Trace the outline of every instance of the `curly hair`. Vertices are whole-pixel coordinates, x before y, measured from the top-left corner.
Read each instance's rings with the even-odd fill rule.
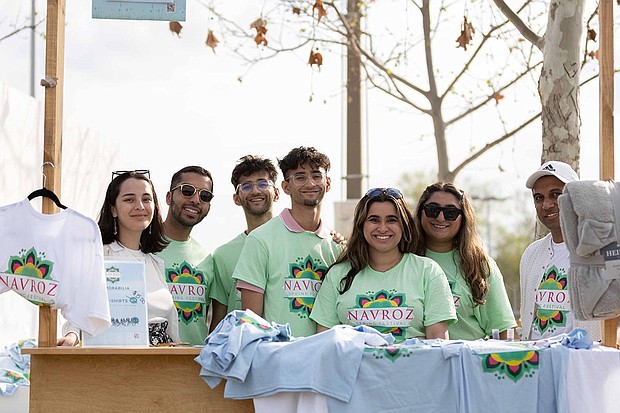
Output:
[[[269,179],[275,184],[278,176],[278,172],[273,163],[270,159],[259,157],[261,156],[247,155],[239,159],[232,173],[231,182],[234,188],[237,188],[241,181],[241,177],[250,175],[257,172],[265,172],[269,175]]]
[[[488,278],[490,269],[490,262],[477,231],[477,223],[475,213],[472,205],[465,193],[449,182],[436,182],[425,189],[417,204],[415,218],[415,223],[418,235],[416,253],[423,256],[427,247],[427,236],[422,227],[421,223],[423,208],[433,193],[441,191],[451,194],[456,197],[462,210],[462,218],[459,230],[453,241],[453,247],[458,248],[461,260],[461,270],[464,278],[470,288],[474,302],[481,305],[485,303],[485,297],[489,288]]]
[[[153,194],[154,210],[153,219],[147,228],[142,231],[140,239],[140,250],[145,253],[155,253],[160,252],[169,244],[162,233],[162,221],[160,209],[154,187],[150,179],[146,176],[135,171],[130,171],[117,176],[110,182],[106,191],[104,202],[98,217],[98,225],[101,232],[103,245],[118,241],[118,234],[114,234],[114,218],[112,213],[112,209],[120,193],[120,188],[123,182],[131,178],[136,179],[143,180],[149,183]]]
[[[278,163],[283,175],[283,179],[288,179],[288,171],[295,169],[305,164],[308,164],[318,168],[324,168],[325,172],[329,171],[331,165],[328,157],[313,147],[304,147],[302,146],[291,150],[284,158],[278,159]]]
[[[363,228],[371,205],[377,202],[391,202],[396,208],[399,221],[402,227],[402,237],[398,245],[399,252],[404,253],[411,253],[415,251],[415,241],[416,239],[414,218],[404,198],[395,198],[382,191],[379,195],[372,197],[366,195],[362,197],[356,206],[354,214],[354,225],[346,247],[341,253],[335,263],[330,266],[330,268],[337,264],[344,262],[350,262],[351,268],[347,274],[341,279],[339,294],[344,294],[351,286],[356,275],[367,266],[369,266],[370,254],[368,241],[364,237]]]

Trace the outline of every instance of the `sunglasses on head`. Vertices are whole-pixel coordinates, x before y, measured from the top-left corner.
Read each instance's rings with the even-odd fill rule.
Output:
[[[113,171],[112,174],[112,180],[116,178],[118,176],[129,173],[133,173],[146,176],[146,177],[150,179],[150,171],[148,170],[143,170],[139,169],[141,170],[125,170]]]
[[[252,192],[253,188],[256,187],[259,191],[263,191],[267,190],[275,184],[269,180],[259,179],[256,183],[250,182],[244,182],[239,184],[236,188],[236,192],[248,193]]]
[[[448,221],[455,221],[459,216],[462,212],[462,210],[453,206],[443,207],[437,205],[431,204],[427,204],[422,207],[426,216],[433,219],[438,217],[440,212],[444,212],[443,213],[444,218]]]
[[[393,188],[372,188],[366,192],[366,196],[370,198],[373,198],[378,196],[385,195],[389,196],[395,199],[399,199],[403,198],[403,195],[399,189]]]
[[[199,189],[190,184],[184,183],[179,185],[178,185],[170,190],[172,192],[179,188],[182,195],[189,198],[193,197],[197,190],[198,192],[200,201],[206,203],[210,202],[215,195],[209,190],[205,189]]]

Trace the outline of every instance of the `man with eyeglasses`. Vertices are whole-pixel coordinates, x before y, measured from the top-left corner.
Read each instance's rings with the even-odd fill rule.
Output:
[[[193,227],[201,222],[208,214],[213,196],[213,180],[210,172],[199,166],[187,166],[178,171],[172,176],[170,188],[166,195],[166,202],[169,207],[164,223],[164,233],[170,243],[159,255],[165,262],[165,280],[173,297],[179,319],[179,330],[181,341],[193,344],[203,344],[208,332],[207,320],[208,298],[212,282],[212,273],[200,265],[208,255],[208,251],[190,236]]]
[[[241,292],[242,308],[251,310],[268,320],[283,324],[289,322],[293,336],[310,336],[316,332],[316,324],[309,317],[316,296],[328,267],[336,260],[340,249],[331,237],[330,231],[326,229],[321,219],[321,208],[324,195],[330,190],[331,181],[327,174],[330,167],[329,158],[312,147],[297,147],[278,162],[284,178],[282,189],[291,199],[291,208],[284,209],[281,214],[254,230],[248,235],[233,275]]]
[[[239,159],[232,173],[231,180],[234,189],[233,200],[235,204],[242,207],[246,222],[246,229],[230,241],[216,249],[207,259],[211,261],[211,266],[214,279],[210,294],[212,301],[212,313],[211,330],[223,319],[228,312],[241,309],[241,297],[232,278],[234,270],[246,240],[248,234],[271,219],[273,215],[273,203],[279,199],[279,190],[274,186],[278,176],[276,168],[270,159],[252,155],[247,155]]]
[[[593,340],[601,340],[600,321],[581,321],[574,319],[568,296],[569,253],[565,244],[560,224],[558,197],[562,194],[565,184],[580,179],[575,171],[567,163],[556,161],[548,161],[539,167],[526,181],[526,187],[532,190],[534,204],[539,221],[551,232],[546,236],[530,244],[521,257],[520,268],[521,301],[520,310],[523,340],[535,340],[570,332],[577,327],[586,329]]]

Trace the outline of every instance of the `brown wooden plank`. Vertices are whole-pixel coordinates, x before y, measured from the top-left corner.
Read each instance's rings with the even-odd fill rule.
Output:
[[[43,173],[45,174],[44,185],[60,197],[61,189],[61,166],[63,105],[65,18],[66,5],[65,0],[48,0],[47,4],[46,27],[46,43],[45,76],[48,81],[52,78],[56,85],[52,87],[46,87],[45,94]],[[57,326],[56,322],[57,316],[56,311],[42,306],[39,312],[39,326],[38,345],[42,347],[56,346]],[[42,201],[42,213],[47,214],[57,213],[57,208],[51,200],[44,197]],[[44,167],[54,165],[50,168],[44,168]]]
[[[253,400],[232,400],[223,398],[223,384],[212,390],[198,375],[200,367],[194,360],[195,355],[181,354],[161,354],[157,351],[147,354],[31,354],[30,412],[86,412],[90,413],[103,412],[191,412],[248,413],[254,411]]]
[[[108,347],[53,347],[49,348],[34,348],[22,349],[20,353],[35,355],[148,355],[152,356],[161,355],[173,355],[178,356],[187,355],[195,357],[199,354],[201,349],[197,347]]]
[[[599,0],[599,24],[600,36],[599,63],[600,67],[599,88],[599,112],[600,176],[600,180],[615,179],[614,164],[614,126],[613,112],[614,106],[613,47],[613,0]],[[602,326],[603,340],[604,346],[617,347],[617,319],[604,320]]]

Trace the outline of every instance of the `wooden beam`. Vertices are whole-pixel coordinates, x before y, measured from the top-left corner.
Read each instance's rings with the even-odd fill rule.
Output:
[[[361,34],[361,13],[359,0],[347,0],[347,19],[352,29],[347,47],[347,83],[346,87],[347,95],[347,129],[346,152],[347,157],[346,176],[346,191],[347,199],[359,200],[362,196],[363,175],[362,168],[362,145],[361,112],[362,99],[361,94],[361,61],[360,56],[353,43],[359,43]]]
[[[614,162],[614,122],[613,118],[614,100],[614,86],[613,27],[613,0],[599,0],[599,25],[600,35],[599,64],[599,136],[600,168],[599,172],[601,180],[615,179]],[[604,345],[616,348],[617,344],[617,318],[603,321],[602,329]]]
[[[62,412],[66,413],[77,412],[173,412],[254,413],[253,399],[235,400],[224,397],[224,382],[212,391],[199,375],[200,365],[194,361],[200,350],[195,348],[150,348],[142,349],[120,348],[74,348],[59,347],[52,349],[27,349],[31,357],[30,413]]]
[[[66,0],[47,0],[47,11],[45,71],[45,78],[41,84],[46,87],[45,96],[43,172],[45,176],[43,184],[60,197],[61,191],[61,172],[62,164],[61,159],[62,141],[64,54]],[[47,306],[41,306],[39,312],[39,329],[38,346],[43,347],[49,347],[56,346],[56,334],[57,316],[56,311]],[[42,197],[42,213],[51,214],[58,212],[56,206],[50,199]]]

